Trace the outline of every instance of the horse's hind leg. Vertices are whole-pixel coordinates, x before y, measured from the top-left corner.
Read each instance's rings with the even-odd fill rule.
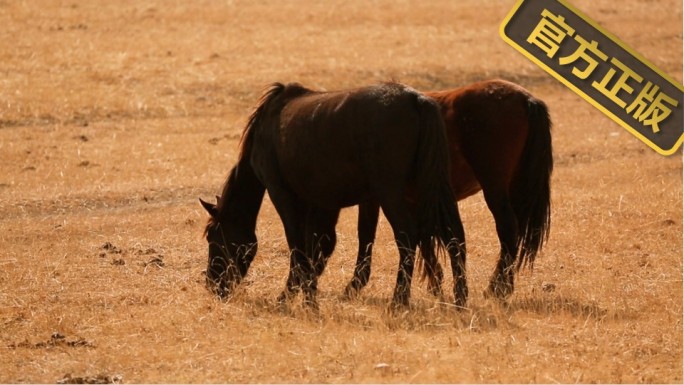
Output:
[[[514,290],[514,264],[517,251],[516,243],[518,226],[516,216],[511,203],[509,195],[502,189],[483,189],[486,202],[495,219],[497,233],[501,247],[499,260],[490,281],[489,287],[485,293],[486,298],[493,296],[502,300],[506,299]]]
[[[382,201],[381,206],[385,215],[393,229],[395,240],[399,250],[400,260],[396,283],[392,303],[393,308],[409,306],[410,292],[415,260],[415,254],[417,242],[417,227],[407,202],[401,196],[396,199],[387,199]]]
[[[359,205],[358,228],[357,227],[359,244],[357,258],[353,276],[351,280],[346,287],[344,293],[345,297],[350,298],[356,296],[361,289],[366,286],[369,280],[371,272],[372,247],[375,239],[380,207],[378,203],[373,201],[368,201]]]
[[[442,242],[447,245],[447,249],[450,257],[451,266],[454,283],[453,293],[455,306],[460,309],[465,308],[467,303],[468,291],[466,276],[466,252],[465,233],[457,204],[455,206],[455,228],[450,230],[453,231],[453,237],[444,235],[442,237]]]

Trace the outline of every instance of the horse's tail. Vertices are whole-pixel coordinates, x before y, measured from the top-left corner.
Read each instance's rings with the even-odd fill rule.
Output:
[[[550,214],[550,182],[553,166],[551,131],[552,124],[547,107],[543,101],[530,97],[527,101],[527,106],[529,130],[526,142],[511,193],[512,197],[512,205],[518,220],[518,235],[516,245],[518,251],[517,262],[517,269],[526,266],[533,267],[535,257],[539,253],[549,234],[551,221]]]
[[[242,134],[240,145],[240,152],[238,162],[250,154],[253,144],[255,128],[259,123],[264,115],[271,105],[274,99],[284,91],[286,87],[284,84],[276,82],[269,85],[259,99],[256,107],[250,116],[247,124]]]
[[[454,233],[461,224],[456,210],[455,199],[450,185],[448,144],[444,122],[439,105],[431,99],[424,96],[418,96],[418,108],[422,124],[417,151],[416,167],[417,217],[419,227],[420,257],[417,261],[417,269],[422,271],[422,278],[428,278],[433,282],[440,282],[442,271],[438,268],[437,255],[445,252],[447,247],[454,246],[450,243],[454,238]],[[421,266],[422,260],[426,263],[426,269]]]

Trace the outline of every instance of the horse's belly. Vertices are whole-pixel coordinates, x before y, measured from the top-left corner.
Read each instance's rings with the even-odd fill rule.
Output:
[[[298,195],[306,201],[318,207],[328,209],[334,209],[356,205],[368,197],[368,188],[367,184],[359,174],[349,174],[339,171],[334,173],[324,172],[312,172],[298,179],[291,185]]]
[[[361,162],[354,159],[349,155],[321,145],[315,146],[311,145],[297,151],[284,151],[279,154],[279,173],[289,190],[294,193],[299,200],[320,208],[333,209],[355,205],[366,198],[368,190],[368,185]]]
[[[450,171],[451,185],[456,201],[459,201],[477,193],[482,189],[472,169],[467,162],[458,149],[451,149],[451,169]]]

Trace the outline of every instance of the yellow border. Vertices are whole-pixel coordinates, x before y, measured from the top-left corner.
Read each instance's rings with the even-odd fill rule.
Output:
[[[507,36],[504,31],[506,26],[525,0],[519,0],[503,21],[499,30],[499,34],[506,42],[558,80],[601,111],[617,123],[630,132],[658,153],[662,155],[671,155],[677,151],[684,141],[684,133],[682,133],[671,149],[666,150],[659,147],[654,143],[592,98],[587,95],[573,84],[519,45]],[[684,86],[674,80],[669,76],[656,67],[650,62],[619,39],[594,22],[594,21],[571,5],[562,0],[553,0],[558,2],[566,7],[607,37],[617,44],[684,93]]]

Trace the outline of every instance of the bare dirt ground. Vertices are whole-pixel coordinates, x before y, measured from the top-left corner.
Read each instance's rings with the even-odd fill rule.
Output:
[[[189,1],[0,1],[0,378],[0,382],[399,382],[549,382],[682,383],[682,156],[661,157],[510,47],[498,35],[499,24],[514,5],[514,1]],[[481,297],[499,253],[494,225],[480,193],[460,203],[469,247],[470,309],[459,313],[436,303],[416,281],[410,311],[393,316],[387,313],[398,260],[388,223],[381,221],[371,283],[357,300],[344,301],[340,295],[352,271],[356,247],[355,208],[346,209],[340,219],[338,247],[320,284],[321,316],[312,316],[295,301],[291,312],[281,313],[274,300],[285,283],[288,260],[282,224],[267,200],[258,221],[259,253],[239,294],[227,303],[216,300],[203,287],[207,243],[200,237],[207,217],[196,198],[211,199],[219,190],[237,155],[237,143],[246,119],[265,84],[298,81],[313,88],[334,89],[359,86],[393,78],[424,90],[445,89],[496,76],[520,83],[550,105],[555,156],[551,237],[533,272],[522,273],[507,307]],[[678,81],[682,82],[682,1],[574,1],[575,5]]]

